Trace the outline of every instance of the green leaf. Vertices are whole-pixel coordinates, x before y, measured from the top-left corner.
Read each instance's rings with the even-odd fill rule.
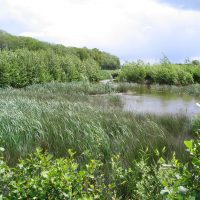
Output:
[[[47,178],[48,178],[48,175],[49,171],[42,171],[41,174],[42,177]]]
[[[185,141],[184,142],[184,143],[189,150],[191,151],[193,147],[193,140],[187,140]]]

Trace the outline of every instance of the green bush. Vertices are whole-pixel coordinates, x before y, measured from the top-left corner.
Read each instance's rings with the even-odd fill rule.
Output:
[[[195,83],[200,83],[200,66],[195,66],[197,67],[192,67],[194,68],[192,73],[193,77]]]
[[[91,59],[86,59],[88,60],[84,60],[82,63],[82,66],[80,67],[85,68],[86,77],[87,77],[89,81],[94,82],[99,81],[100,79],[100,67],[99,65],[95,60]]]
[[[146,75],[145,79],[147,83],[156,83],[157,74],[157,70],[156,70],[152,67],[147,66],[145,69],[146,69]]]
[[[22,160],[14,167],[9,167],[4,160],[2,154],[4,149],[0,147],[0,173],[1,177],[0,182],[0,195],[1,199],[75,199],[123,199],[200,199],[200,137],[195,140],[185,141],[185,143],[191,156],[191,163],[182,163],[173,156],[172,160],[167,161],[162,158],[162,154],[165,150],[161,152],[155,151],[157,158],[154,162],[150,161],[148,151],[141,152],[139,159],[133,160],[132,167],[127,168],[121,163],[119,155],[113,155],[109,163],[104,163],[99,160],[92,160],[88,153],[83,155],[89,156],[89,160],[86,164],[77,162],[73,151],[69,150],[69,156],[65,158],[53,159],[53,156],[39,149],[35,153],[30,155],[27,159]],[[110,166],[109,172],[105,174],[105,169]]]
[[[110,78],[112,78],[110,70],[101,70],[100,75],[100,80],[112,79]]]
[[[199,137],[195,140],[186,141],[184,142],[187,147],[190,154],[191,159],[189,163],[185,163],[185,164],[178,161],[174,156],[172,160],[171,161],[167,163],[161,157],[160,160],[161,166],[159,170],[159,176],[161,181],[164,188],[161,192],[167,199],[199,199],[200,197],[200,137],[198,136]]]
[[[146,71],[144,67],[138,64],[132,63],[127,63],[129,64],[125,64],[121,70],[121,72],[119,76],[119,80],[124,80],[130,82],[143,83],[145,80],[146,75]]]
[[[98,81],[100,78],[100,68],[98,64],[92,59],[82,61],[77,57],[73,55],[69,55],[61,56],[56,54],[52,51],[42,51],[44,50],[36,51],[29,51],[25,49],[19,49],[13,52],[11,51],[0,51],[0,86],[4,87],[7,86],[11,86],[17,88],[25,87],[25,86],[33,84],[42,83],[53,81],[63,82],[66,81],[70,82],[73,81],[89,80],[90,81]]]
[[[189,73],[183,70],[179,70],[177,71],[178,77],[178,83],[181,85],[188,85],[194,83],[194,81],[193,76]]]
[[[192,64],[186,65],[177,65],[169,63],[165,63],[157,65],[145,65],[145,64],[141,62],[139,63],[129,63],[124,65],[119,75],[119,80],[121,81],[125,81],[137,83],[144,83],[144,82],[149,84],[154,83],[170,85],[187,85],[200,82],[200,70],[199,66],[191,65]]]
[[[51,154],[44,153],[39,149],[32,155],[30,155],[26,160],[21,160],[17,166],[13,168],[8,167],[5,162],[1,158],[0,171],[1,176],[0,185],[0,195],[1,199],[70,199],[107,199],[111,198],[111,193],[105,185],[104,177],[103,174],[99,174],[102,163],[96,160],[91,160],[84,166],[80,166],[75,160],[73,156],[74,152],[69,151],[70,156],[67,158],[53,159]]]
[[[156,77],[156,83],[163,84],[175,85],[178,84],[178,75],[176,69],[173,68],[173,66],[159,66],[158,68],[157,66]]]

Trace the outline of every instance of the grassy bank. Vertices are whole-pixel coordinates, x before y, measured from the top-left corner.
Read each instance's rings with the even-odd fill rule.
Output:
[[[119,82],[111,86],[111,91],[125,93],[133,91],[150,92],[150,91],[161,92],[173,93],[177,95],[191,95],[197,97],[199,97],[200,95],[200,84],[193,84],[185,86],[166,85],[152,84],[151,85],[147,84],[142,84],[123,82]]]
[[[186,94],[194,96],[200,96],[200,84],[193,84],[186,86],[165,85],[153,84],[150,85],[146,84],[142,84],[123,82],[116,82],[104,84],[100,83],[93,83],[82,81],[84,82],[82,82],[60,83],[56,82],[41,84],[36,84],[29,86],[25,87],[25,88],[20,90],[22,95],[23,91],[29,91],[31,95],[32,94],[35,93],[35,95],[42,93],[49,94],[60,94],[61,92],[61,96],[65,94],[66,95],[70,95],[74,96],[75,94],[80,95],[97,95],[106,94],[125,93],[130,91],[140,90],[149,91],[149,89],[153,91],[164,92],[174,93],[178,95]],[[14,90],[10,88],[9,92],[14,92],[19,90]],[[9,90],[2,89],[1,92],[8,91]]]

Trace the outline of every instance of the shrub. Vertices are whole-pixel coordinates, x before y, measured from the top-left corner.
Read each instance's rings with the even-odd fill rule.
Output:
[[[192,72],[193,78],[195,83],[200,83],[200,66],[195,66],[197,67],[193,67],[193,71]]]
[[[95,60],[91,59],[86,59],[88,60],[84,60],[82,63],[82,68],[83,68],[87,69],[85,70],[86,76],[87,77],[89,81],[94,82],[100,80],[100,67],[99,65]]]
[[[100,80],[112,79],[110,78],[112,78],[111,73],[107,70],[101,70],[100,73]]]
[[[80,166],[75,160],[73,151],[69,151],[69,157],[67,158],[53,159],[51,155],[46,153],[42,153],[42,151],[38,149],[35,153],[25,160],[21,160],[17,166],[13,168],[9,168],[2,160],[1,162],[0,169],[1,176],[0,185],[1,189],[0,191],[0,195],[2,199],[75,199],[108,199],[110,195],[109,189],[107,189],[104,182],[104,178],[103,174],[99,174],[99,171],[102,165],[100,161],[94,160],[90,160],[89,163],[84,166]]]
[[[81,164],[76,161],[73,151],[69,150],[69,156],[65,158],[53,159],[53,156],[39,149],[33,154],[29,155],[27,159],[22,160],[14,167],[9,167],[5,162],[2,156],[3,148],[0,148],[0,173],[1,177],[0,182],[0,195],[1,199],[75,199],[145,199],[199,199],[200,195],[200,137],[195,140],[184,141],[191,155],[191,164],[178,161],[174,155],[171,161],[167,161],[162,158],[163,152],[154,151],[158,158],[152,162],[147,151],[141,151],[140,158],[133,161],[132,167],[126,168],[120,160],[120,155],[113,155],[109,163],[104,163],[99,160],[91,160],[90,153],[85,154],[90,160],[85,164]],[[105,169],[109,170],[106,174]]]
[[[174,66],[159,66],[156,70],[156,78],[155,76],[156,83],[163,84],[170,84],[168,85],[178,84],[178,76],[177,71],[172,67]]]
[[[156,83],[157,72],[158,71],[154,69],[154,67],[147,66],[146,69],[146,75],[145,79],[147,83]]]
[[[184,142],[187,147],[191,157],[191,162],[189,163],[184,164],[180,162],[173,155],[173,159],[168,163],[161,158],[160,159],[161,166],[159,169],[159,176],[162,183],[164,187],[162,191],[161,192],[165,198],[170,199],[199,199],[200,197],[200,138],[199,136],[196,140],[192,140]]]
[[[178,77],[178,83],[181,85],[186,85],[194,83],[193,76],[189,73],[180,69],[180,70],[177,71]]]
[[[146,71],[144,67],[138,64],[132,63],[127,63],[129,64],[125,64],[121,70],[120,74],[119,75],[119,80],[125,80],[129,82],[143,83],[145,80],[146,75]]]
[[[162,63],[162,65],[146,65],[141,62],[137,62],[139,63],[131,63],[125,64],[121,71],[119,76],[119,80],[124,81],[139,83],[154,83],[172,85],[187,85],[200,82],[200,70],[199,66],[191,65],[192,64],[183,65],[173,64],[166,62],[167,63]]]
[[[40,50],[36,51],[29,51],[26,49],[19,49],[13,52],[4,50],[0,52],[0,86],[11,86],[17,88],[25,87],[25,86],[33,84],[42,83],[53,81],[63,82],[66,81],[78,81],[82,80],[97,81],[100,79],[100,68],[97,62],[92,59],[89,59],[82,61],[76,56],[67,54],[62,56],[54,53],[56,52]]]

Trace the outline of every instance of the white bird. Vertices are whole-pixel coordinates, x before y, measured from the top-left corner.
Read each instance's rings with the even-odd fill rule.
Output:
[[[199,107],[200,107],[200,104],[198,103],[195,104]]]

